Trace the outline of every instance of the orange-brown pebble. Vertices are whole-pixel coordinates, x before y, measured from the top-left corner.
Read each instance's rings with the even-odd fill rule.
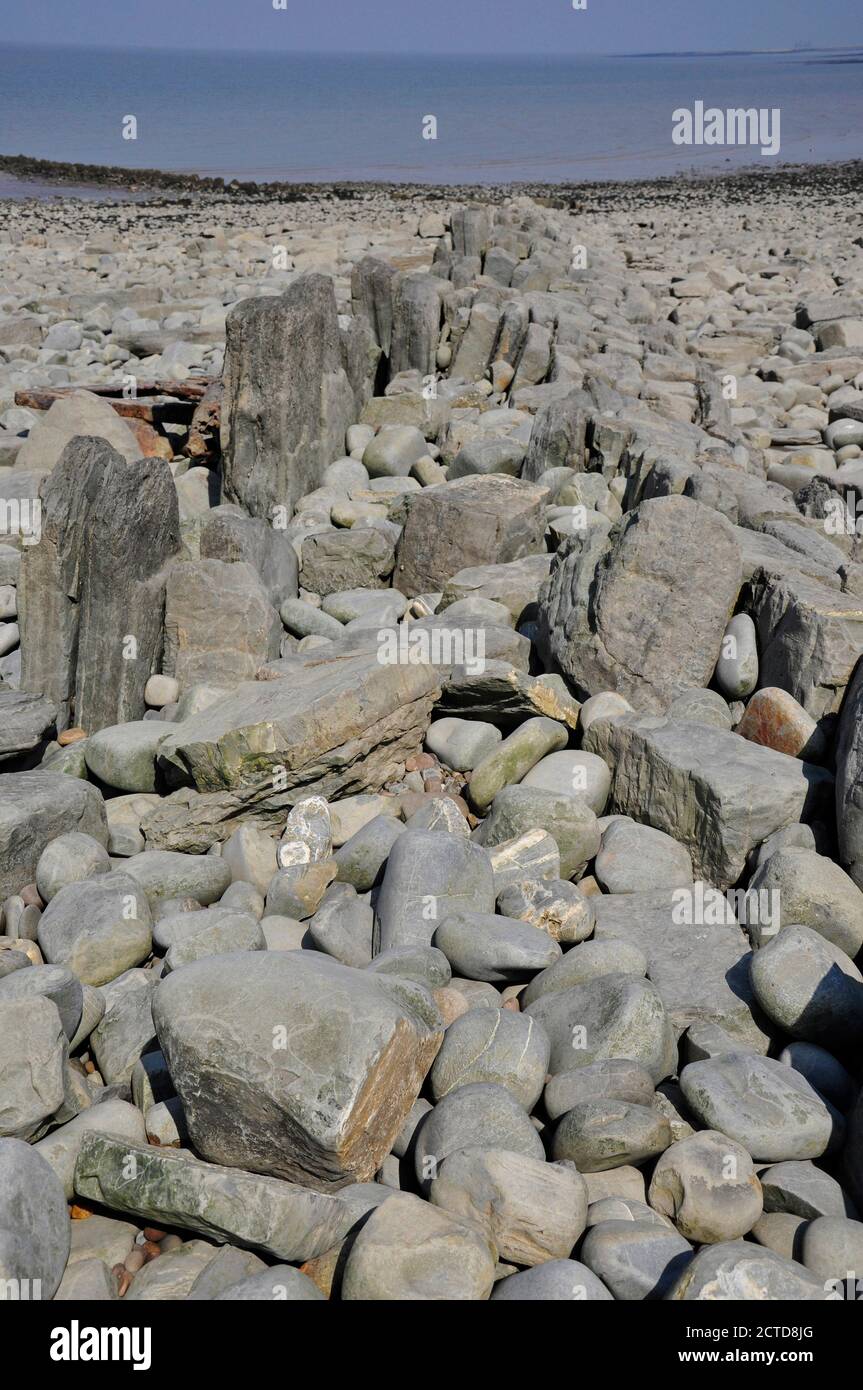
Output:
[[[161,1242],[166,1237],[167,1231],[154,1227],[144,1227],[143,1234],[146,1241],[151,1241],[157,1243]]]
[[[590,896],[601,895],[602,891],[599,884],[593,875],[587,875],[578,881],[577,886],[580,891],[586,896]]]
[[[339,1262],[344,1246],[343,1242],[323,1254],[308,1261],[300,1266],[300,1272],[306,1275],[326,1297],[330,1298]]]
[[[123,1267],[129,1274],[133,1274],[143,1267],[146,1262],[146,1256],[143,1247],[139,1245],[135,1245],[125,1258]]]
[[[72,1203],[69,1208],[70,1220],[83,1220],[87,1219],[93,1214],[91,1210],[77,1203]]]
[[[742,718],[736,727],[736,733],[748,740],[794,757],[802,757],[811,761],[819,761],[824,752],[824,738],[815,721],[793,697],[781,688],[765,687],[752,696]]]
[[[140,1248],[144,1253],[145,1257],[148,1262],[158,1258],[162,1252],[159,1244],[153,1241],[147,1240]]]
[[[405,768],[407,772],[420,771],[433,768],[438,766],[437,761],[431,754],[425,753],[418,753],[406,759]]]
[[[85,1064],[85,1069],[88,1074],[92,1074],[95,1073],[96,1069],[95,1063],[91,1060],[88,1060]]]
[[[445,1028],[469,1010],[468,1000],[457,990],[448,986],[434,991],[433,996],[443,1019]]]
[[[59,734],[57,741],[60,746],[67,746],[83,739],[87,737],[86,731],[78,726],[67,729]]]

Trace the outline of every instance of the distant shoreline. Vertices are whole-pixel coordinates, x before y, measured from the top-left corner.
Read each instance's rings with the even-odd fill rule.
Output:
[[[172,202],[181,205],[191,202],[359,202],[384,193],[394,201],[472,199],[500,201],[519,195],[532,196],[552,207],[571,208],[634,205],[646,199],[685,204],[694,193],[721,203],[733,204],[791,195],[859,198],[863,193],[863,159],[816,164],[784,164],[770,168],[759,165],[728,171],[687,171],[642,178],[458,184],[421,182],[339,181],[257,183],[162,171],[48,161],[17,155],[0,155],[0,188],[3,174],[40,189],[33,197],[39,201],[76,200],[76,193],[64,189],[87,190],[86,202],[105,202],[115,195],[138,202]],[[7,205],[27,199],[0,194],[0,203]]]

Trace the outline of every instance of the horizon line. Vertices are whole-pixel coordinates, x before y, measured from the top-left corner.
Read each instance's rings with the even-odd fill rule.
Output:
[[[536,57],[555,58],[561,61],[583,57],[634,58],[655,57],[790,56],[834,52],[852,52],[863,49],[863,39],[856,43],[808,45],[785,47],[727,48],[668,50],[661,49],[616,51],[581,49],[577,52],[561,54],[557,49],[483,51],[479,50],[377,49],[360,49],[280,48],[275,50],[271,47],[240,48],[233,45],[213,48],[170,45],[107,43],[69,41],[57,42],[23,39],[0,39],[0,47],[57,50],[88,50],[102,52],[124,52],[238,54],[251,54],[271,56],[374,57],[435,57],[488,59]]]

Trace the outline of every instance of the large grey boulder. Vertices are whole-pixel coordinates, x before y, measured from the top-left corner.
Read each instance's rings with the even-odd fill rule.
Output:
[[[816,932],[803,925],[793,924],[786,926],[751,958],[751,978],[756,997],[767,1015],[782,1031],[793,1037],[817,1043],[841,1053],[854,1047],[863,1032],[863,977],[848,955]]]
[[[458,1087],[443,1098],[426,1117],[417,1131],[414,1149],[414,1159],[417,1178],[427,1188],[439,1173],[443,1161],[451,1154],[463,1149],[474,1147],[503,1150],[540,1160],[545,1157],[542,1141],[520,1102],[504,1087],[493,1083],[471,1082]]]
[[[104,986],[105,1013],[90,1035],[90,1049],[106,1085],[130,1083],[133,1070],[140,1057],[152,1044],[155,1032],[152,1013],[152,1002],[155,979],[152,972],[135,968],[127,971]]]
[[[405,980],[358,971],[313,952],[291,951],[223,955],[198,961],[169,976],[157,988],[154,1004],[155,1025],[196,1149],[208,1160],[298,1181],[323,1190],[370,1179],[381,1165],[413,1104],[441,1041],[441,1021],[427,991]]]
[[[455,1151],[444,1161],[430,1187],[431,1203],[487,1229],[502,1260],[523,1266],[535,1266],[549,1259],[567,1258],[585,1229],[587,1214],[587,1187],[581,1175],[568,1166],[552,1164],[514,1152],[483,1147]]]
[[[490,1242],[477,1227],[407,1193],[395,1194],[373,1211],[350,1246],[340,1292],[344,1301],[418,1301],[487,1300],[494,1283],[495,1262]]]
[[[471,1009],[449,1025],[430,1073],[431,1093],[436,1103],[462,1085],[481,1082],[500,1085],[509,1090],[528,1112],[532,1110],[542,1091],[548,1069],[550,1042],[543,1028],[532,1017],[507,1010]]]
[[[593,1062],[614,1058],[630,1059],[641,1064],[657,1083],[674,1073],[676,1060],[674,1034],[663,1003],[654,985],[637,977],[614,974],[541,996],[527,1007],[526,1012],[543,1026],[551,1041],[549,1071],[553,1075],[590,1066]]]
[[[89,731],[144,716],[144,688],[151,674],[158,671],[162,651],[165,567],[180,547],[177,493],[167,462],[153,456],[131,464],[102,439],[76,438],[66,447],[58,464],[41,485],[42,529],[40,544],[25,548],[21,563],[18,592],[22,650],[21,689],[44,695],[57,706],[59,730],[74,722]]]
[[[667,1296],[672,1301],[824,1301],[830,1296],[823,1282],[810,1273],[800,1264],[764,1247],[742,1241],[730,1241],[703,1247],[682,1272]]]
[[[0,1000],[0,1136],[33,1141],[42,1136],[49,1120],[63,1103],[69,1041],[56,1006],[48,997],[37,996]],[[6,986],[31,972],[24,970],[6,976],[3,982]]]
[[[295,549],[283,529],[268,524],[260,518],[247,516],[239,507],[227,504],[212,509],[201,524],[200,555],[202,560],[213,559],[228,563],[246,562],[256,570],[266,591],[269,601],[277,611],[285,600],[296,600],[298,593],[298,561]]]
[[[385,589],[389,584],[395,561],[394,541],[381,529],[360,525],[347,529],[323,531],[310,535],[303,541],[300,580],[303,588],[323,596],[354,588],[370,588]]]
[[[51,1300],[59,1286],[70,1251],[70,1220],[61,1183],[41,1156],[29,1145],[15,1138],[0,1138],[0,1300]]]
[[[561,946],[539,926],[495,914],[462,909],[449,909],[434,935],[434,945],[443,952],[458,975],[495,984],[504,984],[524,981],[552,965],[561,958]]]
[[[5,899],[35,880],[37,864],[43,851],[51,841],[67,831],[81,831],[106,846],[108,837],[104,802],[99,790],[83,780],[63,774],[35,771],[7,773],[0,777],[0,899]]]
[[[353,1212],[336,1198],[290,1182],[199,1161],[186,1152],[133,1143],[91,1131],[83,1137],[75,1167],[74,1188],[80,1196],[145,1219],[149,1224],[193,1230],[210,1239],[261,1250],[280,1259],[299,1262],[316,1257],[337,1244],[356,1221]]]
[[[802,925],[810,928],[847,956],[854,958],[863,946],[863,891],[833,860],[810,849],[792,844],[779,847],[762,862],[750,881],[748,892],[754,905],[764,900],[777,904],[776,921],[771,920],[766,926],[757,919],[753,924],[751,934],[754,946],[760,945],[779,930],[791,925]]]
[[[756,1162],[771,1163],[794,1159],[817,1158],[826,1151],[834,1131],[835,1113],[800,1074],[778,1062],[755,1054],[741,1052],[728,1054],[692,1063],[682,1070],[680,1084],[690,1110],[704,1127],[717,1130],[742,1144]]]
[[[742,874],[749,852],[775,831],[803,819],[814,819],[832,796],[832,779],[824,770],[708,725],[626,718],[593,721],[583,738],[584,749],[599,754],[612,769],[612,786],[608,809],[663,830],[688,848],[696,877],[722,888],[735,884]]]
[[[300,276],[280,297],[263,296],[242,301],[227,316],[221,436],[223,459],[223,491],[230,500],[240,502],[251,515],[272,521],[274,507],[284,507],[289,517],[297,500],[318,486],[326,466],[343,453],[347,426],[353,422],[354,396],[344,368],[333,282],[318,273]]]
[[[427,830],[405,830],[392,844],[376,905],[376,951],[386,951],[398,946],[429,945],[438,927],[451,913],[461,909],[483,913],[493,913],[495,895],[493,871],[489,857],[482,848],[460,837]]]
[[[544,551],[545,489],[501,474],[456,479],[433,488],[427,488],[406,498],[406,519],[397,552],[393,583],[406,595],[441,590],[446,581],[466,567],[510,562]]]
[[[165,610],[165,643],[162,671],[176,678],[182,690],[197,684],[211,684],[230,689],[253,679],[265,661],[279,657],[282,623],[257,572],[245,561],[229,563],[214,558],[173,564],[167,580]]]
[[[438,686],[438,675],[430,664],[381,664],[374,646],[331,659],[326,652],[294,665],[284,678],[245,683],[206,709],[184,721],[160,746],[160,765],[173,780],[195,787],[202,795],[196,798],[185,791],[166,801],[144,820],[148,845],[198,850],[226,837],[244,820],[252,817],[262,824],[282,827],[290,806],[307,795],[345,796],[378,788],[397,775],[407,758],[419,750]]]
[[[131,465],[141,459],[141,450],[130,427],[106,400],[87,391],[81,390],[55,400],[44,414],[39,415],[17,454],[16,468],[49,473],[59,461],[67,445],[78,436],[97,437],[105,441]]]
[[[694,1243],[705,1244],[736,1239],[747,1234],[759,1219],[763,1210],[762,1190],[750,1156],[742,1146],[720,1133],[706,1129],[674,1143],[660,1156],[651,1178],[649,1200],[653,1209],[672,1220],[680,1234]]]
[[[706,686],[713,672],[727,622],[733,610],[742,580],[742,559],[732,526],[713,509],[680,495],[648,500],[626,515],[611,534],[610,547],[597,562],[595,546],[576,546],[558,563],[540,597],[544,643],[582,698],[612,688],[649,713],[664,711],[675,695],[690,687]]]
[[[648,1220],[623,1220],[605,1220],[589,1228],[581,1248],[581,1258],[590,1270],[609,1288],[616,1299],[623,1301],[655,1300],[665,1298],[692,1259],[692,1246],[677,1232]]]

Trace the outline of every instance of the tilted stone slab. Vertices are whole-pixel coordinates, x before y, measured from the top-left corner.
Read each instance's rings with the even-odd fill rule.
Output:
[[[617,812],[664,831],[689,848],[695,876],[724,889],[740,879],[749,852],[778,828],[816,816],[832,797],[832,777],[824,770],[714,727],[667,720],[638,721],[630,717],[612,722],[598,719],[589,728],[582,743],[585,750],[600,755],[613,770],[608,812]]]
[[[289,1182],[199,1161],[186,1152],[138,1144],[92,1131],[84,1134],[76,1163],[74,1184],[77,1194],[112,1209],[148,1219],[149,1223],[194,1231],[212,1240],[263,1251],[280,1259],[299,1262],[312,1259],[338,1244],[356,1220],[356,1214],[338,1199]]]
[[[0,690],[0,763],[36,748],[56,720],[57,708],[52,702],[39,695],[11,690]]]
[[[855,666],[863,650],[863,600],[798,573],[778,578],[759,571],[752,583],[751,614],[756,625],[760,656],[759,686],[778,686],[793,696],[814,718],[838,710]]]

